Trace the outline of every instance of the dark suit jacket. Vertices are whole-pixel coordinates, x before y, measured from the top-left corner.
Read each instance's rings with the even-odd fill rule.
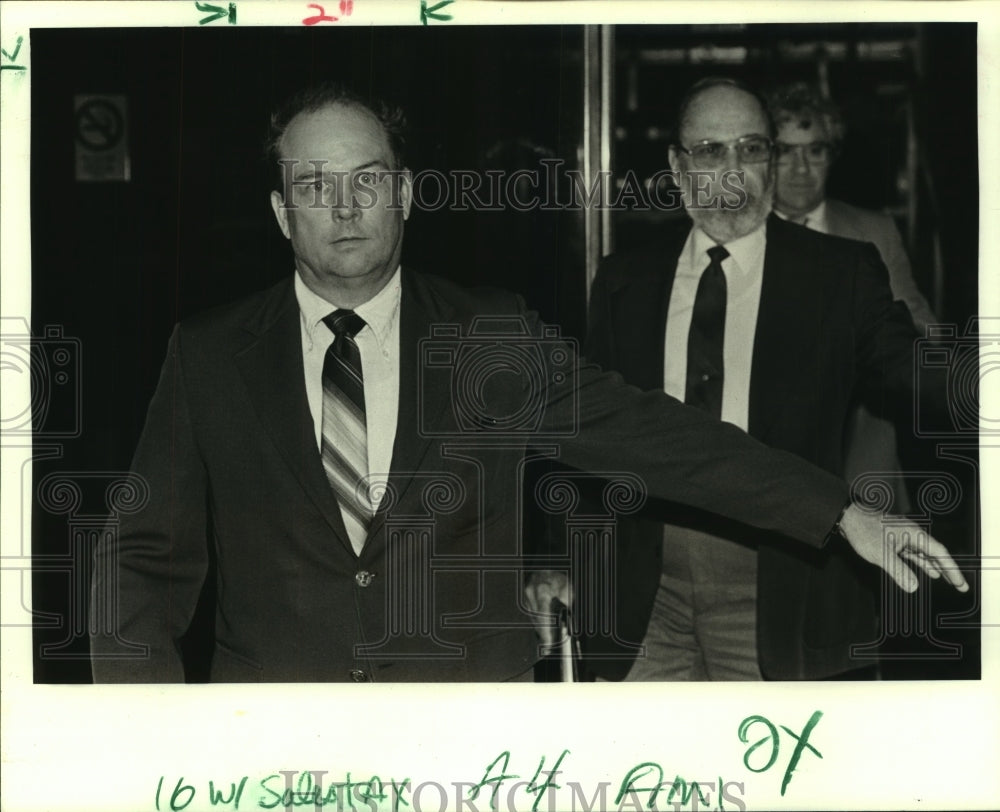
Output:
[[[242,302],[188,320],[175,329],[132,468],[148,485],[148,503],[122,519],[117,543],[108,535],[97,548],[92,599],[92,658],[96,681],[182,681],[183,671],[178,642],[188,627],[211,559],[218,563],[213,681],[501,680],[523,673],[536,660],[536,638],[521,603],[518,476],[527,441],[547,438],[558,445],[566,463],[587,470],[635,470],[651,492],[772,529],[819,548],[847,497],[843,483],[789,455],[771,450],[660,393],[644,393],[585,363],[525,310],[519,297],[497,290],[467,291],[442,280],[404,270],[400,312],[401,356],[399,417],[388,490],[360,557],[352,552],[335,498],[324,476],[305,393],[298,307],[290,279]],[[511,357],[504,347],[526,353],[537,365],[536,387],[502,373]],[[132,644],[149,648],[145,657],[122,658]],[[433,325],[449,325],[445,334],[425,344]],[[481,316],[477,338],[460,340]],[[503,426],[525,429],[498,438]]]
[[[911,403],[913,328],[905,307],[892,301],[885,268],[873,246],[813,232],[772,215],[767,222],[766,249],[750,380],[749,434],[770,446],[793,452],[836,475],[842,472],[842,437],[851,402],[858,388],[878,389],[883,400],[898,394],[901,405]],[[759,546],[757,644],[762,673],[771,680],[820,678],[866,664],[849,660],[848,645],[876,640],[874,569],[862,565],[847,545],[832,543],[817,552],[764,533],[666,505],[660,508],[658,519],[693,525]],[[668,231],[662,241],[644,250],[610,256],[602,263],[592,290],[588,356],[642,389],[663,389],[665,326],[676,263],[692,224],[687,219]],[[645,636],[661,570],[663,527],[648,510],[646,518],[619,521],[618,633],[624,642],[636,644]],[[610,679],[623,679],[632,663],[614,643],[591,640],[583,645],[592,656],[619,655],[618,659],[592,661],[593,671]]]

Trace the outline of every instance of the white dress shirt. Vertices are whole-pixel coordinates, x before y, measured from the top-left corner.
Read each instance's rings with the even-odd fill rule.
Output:
[[[749,416],[750,375],[763,272],[766,241],[765,226],[761,225],[756,231],[724,245],[730,254],[721,264],[728,284],[723,347],[724,370],[721,419],[747,431]],[[700,278],[710,262],[707,251],[717,243],[695,225],[691,231],[679,256],[669,303],[665,342],[664,365],[664,390],[681,401],[685,398],[687,366],[687,345],[694,303]]]
[[[389,282],[373,298],[353,310],[367,323],[355,337],[361,356],[364,383],[369,480],[373,483],[383,483],[388,479],[397,424],[399,391],[399,335],[400,271],[398,267]],[[325,355],[335,336],[321,319],[335,311],[336,307],[309,289],[296,271],[294,287],[299,306],[306,393],[315,431],[317,449],[321,452],[323,399],[322,376]],[[376,488],[374,493],[382,495],[384,488]],[[378,509],[377,498],[372,507]]]

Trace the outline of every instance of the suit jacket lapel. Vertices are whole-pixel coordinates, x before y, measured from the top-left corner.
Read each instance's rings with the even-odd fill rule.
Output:
[[[772,214],[768,220],[762,285],[755,334],[750,382],[749,413],[749,433],[765,442],[776,425],[798,376],[789,371],[797,369],[797,360],[812,348],[812,344],[802,342],[804,337],[817,335],[816,325],[822,314],[817,309],[816,283],[808,254],[804,254],[797,228],[786,223]],[[807,231],[804,238],[811,238]]]
[[[236,353],[234,360],[247,386],[252,404],[283,458],[302,487],[322,514],[341,543],[353,553],[338,503],[325,475],[316,443],[314,425],[306,397],[302,354],[299,310],[291,278],[277,287],[258,312],[244,325],[250,340],[246,347]]]
[[[370,527],[369,540],[376,536],[385,521],[388,510],[403,500],[434,440],[435,428],[440,426],[451,413],[450,402],[451,388],[441,383],[444,376],[424,377],[421,373],[423,366],[423,341],[431,336],[431,325],[455,323],[460,320],[451,306],[434,295],[418,276],[404,269],[402,273],[400,309],[400,367],[398,415],[389,480],[389,496],[382,501]]]
[[[622,278],[612,284],[615,339],[619,350],[610,365],[621,372],[627,381],[645,390],[662,389],[664,381],[664,339],[673,283],[678,260],[690,229],[689,220],[684,226],[673,229],[649,251],[629,259]]]

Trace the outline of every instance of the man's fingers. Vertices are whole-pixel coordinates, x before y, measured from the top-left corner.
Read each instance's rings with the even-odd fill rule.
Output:
[[[928,558],[932,560],[943,576],[958,592],[968,592],[969,586],[964,576],[945,546],[933,538],[930,538],[927,551]]]
[[[536,631],[543,646],[546,652],[550,652],[554,647],[556,643],[554,628],[551,624],[536,624]]]
[[[528,586],[525,591],[528,606],[530,611],[541,617],[538,619],[547,622],[551,622],[551,616],[558,611],[559,598],[558,593],[546,584],[534,587]]]
[[[916,576],[900,555],[894,555],[889,558],[884,568],[901,589],[907,592],[913,592],[917,589],[919,584]]]
[[[944,545],[936,540],[915,524],[890,522],[884,525],[886,517],[864,512],[853,503],[844,513],[840,522],[840,530],[856,553],[863,559],[883,568],[904,591],[913,592],[918,586],[917,577],[906,562],[917,565],[931,577],[936,578],[941,576],[959,592],[967,592],[969,587],[964,577]]]
[[[933,560],[929,559],[922,551],[916,551],[909,549],[905,549],[899,554],[905,559],[921,567],[931,579],[939,579],[941,576],[941,571]]]
[[[931,578],[938,579],[942,577],[959,592],[966,592],[969,588],[968,583],[951,557],[946,552],[943,560],[923,553],[910,550],[904,550],[899,553],[899,558],[904,559],[919,567]],[[890,573],[899,584],[899,579],[894,573]],[[905,590],[911,591],[901,584]]]
[[[957,565],[952,562],[951,566],[945,565],[938,565],[945,579],[959,592],[963,593],[969,591],[969,585]]]
[[[898,555],[922,568],[932,579],[942,577],[959,592],[966,592],[969,588],[966,580],[945,546],[939,541],[919,530],[914,531],[900,535],[903,543]]]
[[[528,606],[533,613],[532,620],[538,635],[543,645],[547,648],[551,648],[555,643],[554,625],[555,621],[554,617],[550,612],[550,606],[553,600],[552,591],[543,585],[528,585],[525,590]]]
[[[525,588],[526,603],[533,615],[532,619],[537,633],[544,647],[550,651],[558,644],[557,632],[559,613],[572,603],[572,589],[566,574],[558,571],[539,571],[532,574]]]

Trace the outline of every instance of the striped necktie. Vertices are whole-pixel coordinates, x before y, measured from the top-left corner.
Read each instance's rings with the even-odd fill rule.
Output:
[[[360,484],[368,474],[366,414],[362,366],[360,351],[354,337],[365,325],[365,321],[351,310],[337,310],[322,320],[335,335],[325,357],[323,371],[322,460],[327,478],[338,500],[347,531],[355,551],[359,555],[364,545],[373,512],[367,489]]]

